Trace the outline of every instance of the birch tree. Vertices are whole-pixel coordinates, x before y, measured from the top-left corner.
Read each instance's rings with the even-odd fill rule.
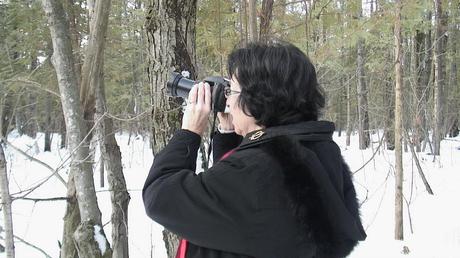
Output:
[[[5,238],[5,242],[6,258],[13,258],[15,257],[13,228],[12,209],[11,205],[12,201],[9,191],[9,187],[6,161],[3,148],[3,142],[4,141],[0,140],[0,188],[1,206],[3,215],[3,219],[5,235],[4,240]],[[1,138],[4,137],[0,134]]]

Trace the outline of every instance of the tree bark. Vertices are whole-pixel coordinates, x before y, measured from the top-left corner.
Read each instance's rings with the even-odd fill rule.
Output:
[[[403,227],[403,181],[402,146],[403,114],[402,91],[403,83],[401,62],[402,64],[402,51],[401,28],[401,4],[400,0],[396,0],[396,13],[394,33],[395,37],[395,77],[396,81],[395,88],[395,164],[395,236],[395,240],[404,240]]]
[[[365,55],[364,51],[365,45],[365,41],[363,38],[359,38],[357,42],[357,70],[358,82],[357,86],[358,106],[358,125],[359,145],[359,149],[363,150],[367,148],[370,143],[369,122],[368,107],[367,94],[368,94],[366,85],[365,76]],[[358,15],[362,20],[362,3],[360,0],[359,5]]]
[[[149,58],[148,73],[153,110],[152,115],[153,124],[151,136],[152,150],[154,154],[159,152],[167,143],[175,130],[180,127],[181,117],[182,116],[180,104],[177,100],[173,100],[167,96],[166,87],[166,83],[170,75],[171,70],[189,71],[192,79],[196,79],[195,49],[196,0],[176,0],[172,1],[162,0],[150,0],[150,5],[147,10],[145,28],[147,33]],[[167,251],[168,257],[174,257],[179,242],[178,237],[169,232],[164,231],[164,239]]]
[[[347,89],[346,87],[347,93],[347,112],[346,131],[346,146],[350,146],[350,139],[352,130],[351,117],[351,103],[350,84],[348,79],[347,81]]]
[[[111,223],[112,225],[112,247],[113,251],[112,258],[129,258],[128,245],[128,206],[130,198],[126,186],[121,159],[121,153],[115,137],[115,133],[113,127],[113,119],[105,115],[107,111],[104,82],[105,81],[101,80],[96,90],[97,95],[96,102],[97,117],[102,119],[99,129],[98,135],[102,137],[100,142],[101,146],[101,157],[103,161],[101,165],[105,167],[105,171],[107,171],[107,175],[111,197],[112,207]],[[103,79],[103,73],[99,76]]]
[[[392,77],[387,78],[387,83],[385,83],[385,87],[383,97],[383,101],[385,109],[386,109],[385,114],[385,127],[384,132],[386,144],[386,148],[389,150],[395,150],[395,133],[394,128],[395,112],[394,114],[395,109],[394,104],[395,106],[394,100],[395,100],[394,96],[395,96],[394,88],[392,84]]]
[[[258,40],[257,33],[257,7],[256,0],[248,0],[249,4],[248,3],[249,15],[249,20],[248,18],[249,24],[249,40],[250,42],[254,42]]]
[[[424,138],[423,144],[421,148],[422,151],[425,151],[426,144],[429,143],[429,126],[427,126],[427,101],[430,95],[432,84],[432,73],[433,69],[432,54],[432,33],[431,29],[432,19],[432,12],[428,11],[425,17],[425,21],[427,29],[425,33],[425,41],[424,58],[422,66],[422,72],[423,74],[422,79],[422,83],[424,90],[425,95],[423,100],[421,109],[423,114],[422,115],[422,122],[421,120],[423,130]]]
[[[273,0],[263,0],[262,3],[262,9],[260,17],[259,41],[267,42],[270,36],[270,30],[272,17],[273,9]]]
[[[11,204],[12,200],[9,191],[9,187],[6,161],[3,148],[3,142],[0,141],[0,188],[1,200],[3,216],[4,229],[5,233],[5,242],[6,258],[15,258],[15,250],[14,241],[13,228],[12,209]]]
[[[68,183],[68,194],[71,194],[67,203],[66,219],[72,218],[76,218],[75,195],[78,205],[81,221],[77,228],[72,228],[78,223],[75,221],[66,221],[64,225],[70,228],[64,228],[64,237],[61,250],[61,257],[75,257],[75,248],[80,257],[111,257],[111,249],[102,229],[101,214],[97,205],[97,201],[94,184],[91,165],[86,160],[89,156],[89,149],[85,142],[85,126],[83,121],[82,108],[79,100],[77,80],[76,78],[68,25],[61,2],[56,0],[43,0],[43,7],[48,20],[53,44],[53,51],[52,62],[56,71],[64,114],[66,125],[69,151],[71,156],[70,175]],[[102,237],[102,243],[96,242],[95,234]],[[69,234],[73,234],[75,243],[71,242],[72,238]],[[105,248],[101,247],[105,244]]]
[[[450,45],[449,49],[450,55],[450,71],[448,92],[451,92],[447,100],[448,117],[446,123],[446,131],[450,137],[456,137],[459,132],[458,123],[459,117],[458,110],[460,106],[460,102],[458,99],[458,94],[454,94],[459,90],[458,77],[458,58],[457,43],[459,36],[458,22],[454,22],[457,21],[460,13],[460,2],[450,0],[450,6],[451,14],[449,26],[449,39]]]
[[[50,93],[47,93],[46,96],[45,100],[45,104],[46,114],[45,113],[46,119],[45,128],[44,151],[46,152],[50,152],[51,150],[51,128],[52,130],[51,121],[51,111],[52,113],[51,104],[52,98]]]
[[[245,46],[248,42],[248,23],[247,0],[240,0],[241,7],[240,14],[241,23],[242,25],[241,40],[244,44]]]
[[[365,79],[364,62],[364,39],[359,39],[357,49],[357,66],[358,82],[357,86],[358,104],[358,125],[359,145],[359,149],[363,150],[367,148],[370,144],[369,123],[368,108],[367,95],[367,91]]]
[[[413,130],[412,142],[415,146],[416,151],[419,152],[421,151],[421,143],[424,137],[423,129],[424,119],[424,107],[426,106],[426,102],[425,95],[426,87],[423,83],[423,72],[424,70],[422,66],[424,57],[424,51],[425,47],[424,45],[425,35],[422,31],[417,30],[414,37],[413,43],[414,45],[413,50],[412,75],[414,79],[415,84],[414,91],[414,97],[415,107],[414,111],[415,115],[413,121]]]
[[[434,89],[434,107],[433,111],[434,115],[433,123],[434,121],[433,140],[433,155],[440,155],[440,144],[443,137],[442,128],[443,124],[444,100],[444,95],[445,73],[444,68],[445,41],[447,25],[446,18],[443,12],[442,1],[440,0],[434,0],[435,20],[436,27],[434,51],[435,80]]]

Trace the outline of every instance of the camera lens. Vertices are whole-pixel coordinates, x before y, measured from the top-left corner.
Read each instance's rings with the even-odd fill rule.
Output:
[[[167,83],[167,87],[169,95],[176,97],[180,97],[186,99],[190,90],[196,82],[192,80],[188,79],[184,77],[180,74],[176,72],[172,72]]]
[[[224,91],[225,87],[229,87],[229,82],[222,77],[213,76],[211,77],[206,77],[203,81],[208,83],[211,87],[212,99],[212,109],[218,112],[225,112],[225,107],[226,99],[224,95]],[[189,93],[196,81],[191,80],[184,77],[179,73],[173,71],[167,83],[167,89],[170,96],[176,97],[180,97],[186,99]]]

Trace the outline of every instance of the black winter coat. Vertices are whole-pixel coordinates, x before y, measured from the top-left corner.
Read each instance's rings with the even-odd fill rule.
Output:
[[[143,189],[143,199],[148,216],[171,231],[188,240],[186,258],[197,257],[207,258],[214,257],[301,258],[306,257],[344,257],[348,255],[359,240],[364,240],[366,235],[361,224],[356,196],[350,172],[341,155],[339,147],[332,140],[334,124],[324,121],[310,121],[293,125],[274,127],[249,133],[238,146],[239,138],[234,134],[216,134],[214,140],[214,160],[218,160],[226,152],[236,146],[235,152],[215,164],[206,172],[195,175],[197,153],[201,139],[199,135],[186,130],[179,130],[164,149],[157,154]]]

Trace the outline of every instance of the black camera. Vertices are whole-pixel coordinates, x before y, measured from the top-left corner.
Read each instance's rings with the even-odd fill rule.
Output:
[[[206,77],[203,81],[208,83],[210,85],[212,94],[211,100],[212,102],[211,108],[217,112],[224,112],[226,105],[226,100],[224,92],[226,87],[230,87],[229,81],[223,77],[215,76],[209,76],[211,77]],[[197,82],[186,78],[179,73],[176,72],[172,72],[167,84],[168,93],[170,96],[179,97],[186,99],[191,89]]]

